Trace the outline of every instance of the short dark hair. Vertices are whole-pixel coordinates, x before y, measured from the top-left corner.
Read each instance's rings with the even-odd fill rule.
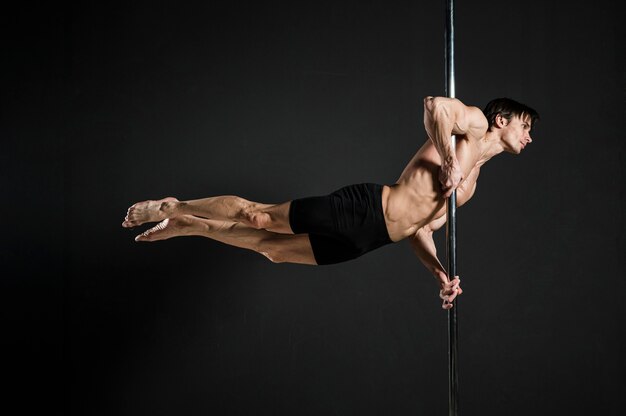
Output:
[[[508,98],[498,98],[489,102],[484,108],[483,112],[489,123],[489,131],[495,123],[496,116],[499,114],[506,119],[510,121],[512,117],[517,116],[523,117],[525,114],[531,118],[531,128],[535,126],[535,122],[539,120],[539,115],[537,111],[524,104]]]

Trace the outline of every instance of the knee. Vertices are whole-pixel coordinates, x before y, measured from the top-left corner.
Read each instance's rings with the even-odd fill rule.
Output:
[[[264,256],[269,260],[274,263],[283,263],[288,261],[285,251],[280,247],[272,243],[271,240],[262,243],[256,251]]]
[[[254,203],[242,203],[242,208],[241,208],[239,217],[248,225],[256,229],[265,229],[272,228],[273,221],[269,213],[261,211]]]
[[[281,257],[279,253],[273,252],[267,252],[261,251],[260,253],[273,263],[283,263],[287,261],[282,257]]]

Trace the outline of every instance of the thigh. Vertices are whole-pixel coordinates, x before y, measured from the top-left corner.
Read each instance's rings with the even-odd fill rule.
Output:
[[[308,234],[299,234],[295,235],[279,234],[274,233],[272,237],[265,239],[262,245],[260,252],[275,262],[283,262],[312,265],[318,265]]]

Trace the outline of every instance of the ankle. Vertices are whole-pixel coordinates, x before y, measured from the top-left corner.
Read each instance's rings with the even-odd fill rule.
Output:
[[[166,218],[170,218],[175,217],[179,214],[179,205],[180,205],[179,201],[166,201],[162,202],[160,207],[160,211],[164,213]]]

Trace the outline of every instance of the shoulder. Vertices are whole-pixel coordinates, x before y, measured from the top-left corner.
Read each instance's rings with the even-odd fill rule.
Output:
[[[468,139],[474,139],[478,140],[484,136],[488,130],[489,124],[487,119],[480,108],[473,106],[464,106],[463,111],[458,113],[457,124],[459,132],[461,132],[466,135]]]
[[[473,106],[466,106],[466,115],[469,127],[471,128],[478,129],[486,131],[488,128],[488,121],[481,109],[477,107]]]

